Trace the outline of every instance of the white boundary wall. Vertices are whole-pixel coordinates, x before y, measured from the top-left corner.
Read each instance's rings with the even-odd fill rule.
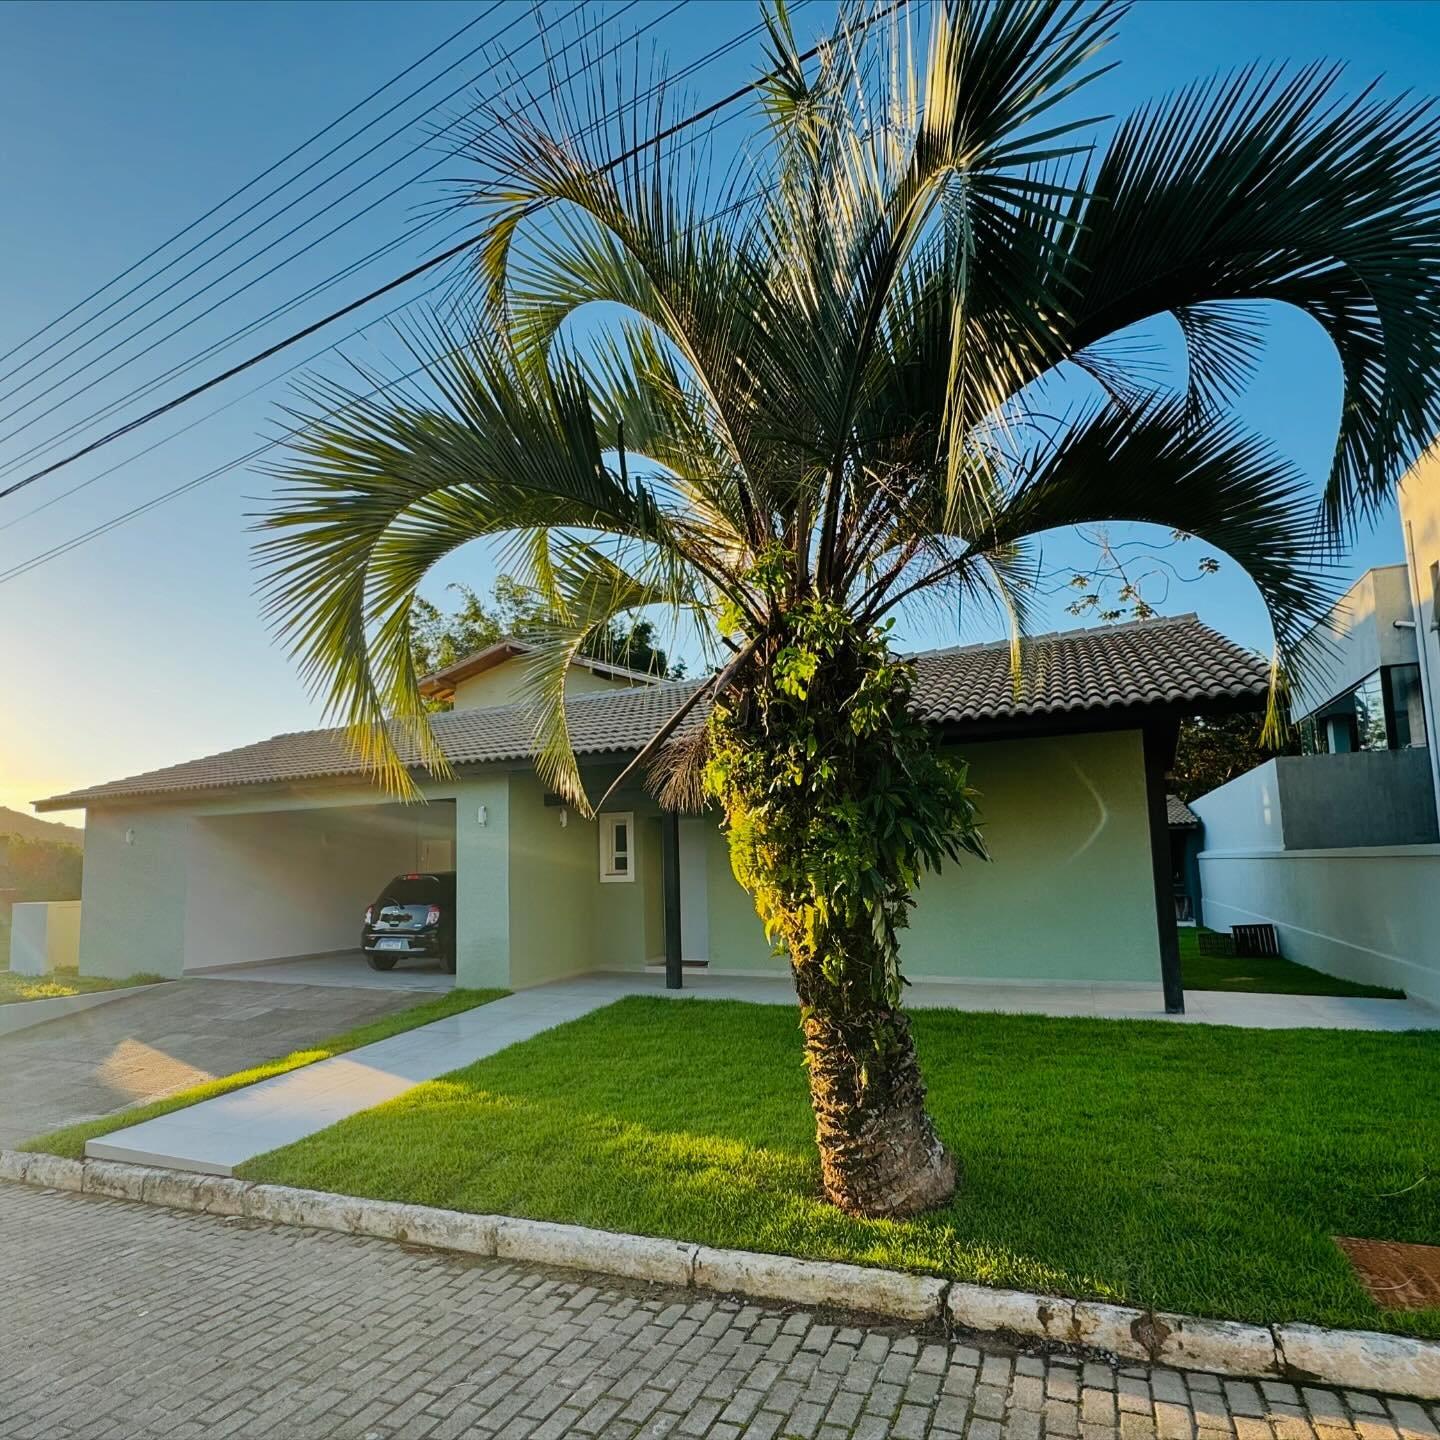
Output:
[[[1324,850],[1208,849],[1199,855],[1205,924],[1222,929],[1238,924],[1268,922],[1276,925],[1285,957],[1341,978],[1402,989],[1411,997],[1440,1007],[1440,844]],[[1224,838],[1211,832],[1207,821],[1206,846]]]
[[[15,974],[42,975],[59,970],[76,970],[78,966],[81,901],[18,902],[13,906],[10,968]]]

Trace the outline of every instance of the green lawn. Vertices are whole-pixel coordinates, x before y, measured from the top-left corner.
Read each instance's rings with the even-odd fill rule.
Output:
[[[923,1011],[915,1019],[935,1117],[969,1172],[961,1196],[941,1212],[906,1222],[851,1221],[822,1203],[794,1013],[789,1008],[634,997],[544,1034],[241,1168],[245,1177],[355,1194],[576,1223],[736,1247],[930,1271],[964,1279],[1258,1321],[1293,1319],[1440,1336],[1440,1311],[1383,1313],[1373,1306],[1328,1238],[1334,1233],[1435,1242],[1440,1223],[1440,1034],[1244,1031],[1213,1027]]]
[[[1199,955],[1197,930],[1193,927],[1181,927],[1179,931],[1183,983],[1186,990],[1384,998],[1391,999],[1405,998],[1403,991],[1365,985],[1337,978],[1285,959],[1206,956]]]
[[[147,1104],[128,1108],[101,1118],[68,1126],[27,1141],[19,1148],[82,1159],[86,1141],[303,1066],[308,1065],[503,997],[510,992],[500,989],[455,989],[434,999],[381,1018],[275,1060],[191,1087]]]
[[[0,969],[0,1004],[72,996],[154,983],[164,978],[157,975],[142,974],[122,979],[108,979],[96,977],[84,977],[68,972],[59,972],[37,976],[16,974],[6,969]]]

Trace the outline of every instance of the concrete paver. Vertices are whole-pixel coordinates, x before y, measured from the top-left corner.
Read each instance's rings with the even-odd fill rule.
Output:
[[[184,979],[122,997],[101,1007],[0,1038],[0,1147],[10,1147],[59,1126],[89,1119],[273,1059],[343,1031],[421,1003],[427,996],[393,990],[273,985],[251,980],[219,985],[201,980]]]
[[[830,1316],[423,1251],[339,1234],[260,1225],[0,1183],[0,1292],[4,1295],[5,1341],[0,1346],[0,1440],[455,1440],[633,1440],[670,1435],[696,1440],[771,1440],[799,1435],[841,1440],[1069,1440],[1153,1440],[1157,1436],[1279,1440],[1318,1433],[1328,1440],[1435,1433],[1436,1406],[1313,1385],[1272,1398],[1257,1385],[1156,1368],[1078,1362]]]

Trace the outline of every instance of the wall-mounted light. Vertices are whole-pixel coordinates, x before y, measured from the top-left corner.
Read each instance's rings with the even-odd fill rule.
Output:
[[[135,829],[132,827],[125,830],[124,837],[124,843],[128,846],[134,845],[136,833]]]
[[[487,805],[481,804],[477,810],[477,824],[482,827],[487,826]]]
[[[568,826],[568,808],[561,808],[559,812],[559,820],[562,830]]]

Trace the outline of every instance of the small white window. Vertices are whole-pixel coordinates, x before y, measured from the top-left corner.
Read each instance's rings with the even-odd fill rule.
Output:
[[[634,823],[633,812],[604,813],[600,817],[600,880],[606,883],[630,882],[634,880],[635,858]]]

